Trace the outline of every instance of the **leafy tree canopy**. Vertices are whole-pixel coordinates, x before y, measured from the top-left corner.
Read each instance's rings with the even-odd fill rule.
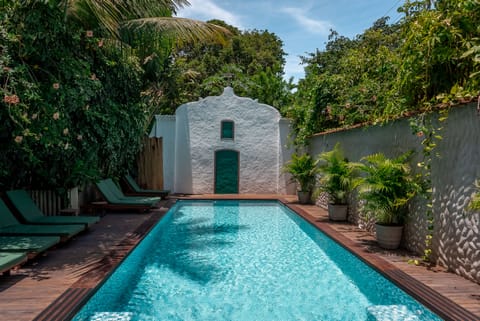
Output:
[[[189,3],[182,0],[144,0],[140,1],[120,0],[12,0],[0,2],[0,79],[1,83],[0,120],[2,124],[0,131],[0,190],[15,188],[46,188],[67,189],[104,176],[118,176],[133,166],[146,129],[155,110],[149,103],[155,95],[174,45],[182,45],[201,39],[221,42],[229,31],[220,26],[170,16],[177,8]]]
[[[398,10],[404,14],[401,20],[393,24],[388,24],[388,18],[384,17],[376,21],[373,26],[353,39],[341,36],[332,30],[324,50],[319,50],[301,58],[307,75],[299,82],[294,104],[284,112],[294,120],[299,143],[305,143],[307,137],[316,132],[368,122],[372,123],[385,121],[405,115],[429,110],[440,104],[450,104],[478,95],[480,76],[480,26],[480,3],[475,0],[440,0],[436,1],[408,1]]]
[[[219,20],[213,20],[208,23],[226,28],[232,35],[225,44],[217,43],[194,43],[178,47],[172,56],[172,61],[166,70],[167,77],[163,80],[163,96],[158,98],[159,112],[165,114],[173,114],[176,108],[183,103],[196,100],[200,97],[221,94],[225,86],[231,86],[238,95],[251,97],[280,109],[291,103],[293,85],[292,80],[286,82],[283,78],[283,68],[285,64],[285,53],[282,48],[283,43],[276,35],[267,31],[254,30],[242,31]]]

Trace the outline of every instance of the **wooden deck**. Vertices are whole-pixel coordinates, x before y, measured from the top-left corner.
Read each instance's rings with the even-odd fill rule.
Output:
[[[148,214],[108,214],[88,232],[43,256],[37,258],[8,276],[0,277],[0,319],[21,321],[36,320],[68,320],[83,300],[91,294],[95,286],[101,282],[121,260],[142,238],[173,204],[172,199],[160,203],[162,207]],[[371,234],[345,223],[335,223],[328,221],[326,211],[314,205],[298,205],[293,196],[263,195],[199,195],[187,197],[198,199],[278,199],[353,252],[370,265],[375,266],[391,279],[447,320],[480,320],[480,286],[461,277],[447,272],[440,267],[430,268],[408,264],[409,254],[403,251],[384,251],[377,247]]]

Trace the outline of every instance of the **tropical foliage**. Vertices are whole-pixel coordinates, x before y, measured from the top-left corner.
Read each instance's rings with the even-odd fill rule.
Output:
[[[298,184],[297,188],[302,192],[312,192],[315,186],[318,172],[318,159],[314,159],[313,157],[306,153],[301,154],[293,153],[290,161],[285,164],[283,170],[291,175],[292,181]]]
[[[399,10],[403,15],[402,19],[392,24],[388,24],[388,18],[381,18],[370,28],[353,39],[346,38],[333,31],[324,50],[316,52],[302,58],[307,76],[299,82],[295,103],[284,112],[294,120],[299,143],[305,143],[307,138],[313,133],[340,127],[346,127],[361,123],[375,123],[430,110],[436,106],[441,107],[471,99],[479,94],[480,76],[480,3],[475,0],[444,0],[407,1]]]
[[[36,0],[0,2],[0,76],[1,86],[0,119],[2,126],[0,135],[0,189],[24,187],[39,188],[69,188],[101,176],[116,176],[132,166],[141,145],[141,141],[154,111],[147,96],[157,86],[162,70],[160,66],[167,61],[175,43],[184,43],[202,38],[215,39],[222,33],[228,33],[224,28],[183,19],[170,18],[173,11],[187,1],[154,1]],[[152,42],[144,41],[155,38]]]
[[[471,210],[480,210],[480,181],[476,181],[475,185],[476,187],[476,193],[474,193],[468,207]]]
[[[242,31],[219,20],[212,20],[210,24],[225,28],[230,31],[231,36],[226,43],[210,42],[192,43],[178,47],[173,54],[173,63],[166,68],[164,84],[164,95],[158,99],[159,112],[163,114],[173,114],[176,108],[183,103],[198,100],[198,98],[221,94],[225,86],[231,86],[237,95],[249,97],[281,109],[290,104],[293,98],[291,90],[294,86],[291,80],[288,82],[283,79],[283,69],[285,62],[285,53],[282,48],[283,43],[276,35],[267,31],[254,30]]]
[[[359,199],[363,201],[362,211],[366,218],[375,218],[377,223],[388,225],[395,224],[403,224],[408,214],[408,210],[407,205],[412,198],[423,191],[423,186],[418,176],[412,174],[408,161],[412,154],[411,152],[407,152],[398,157],[392,159],[388,158],[383,154],[379,153],[363,157],[362,163],[359,168],[365,174],[359,186]]]
[[[331,204],[346,204],[348,195],[356,186],[359,181],[358,179],[358,164],[348,162],[344,155],[339,143],[338,142],[332,150],[324,152],[319,155],[319,170],[320,176],[319,183],[319,187],[321,191],[328,193]]]

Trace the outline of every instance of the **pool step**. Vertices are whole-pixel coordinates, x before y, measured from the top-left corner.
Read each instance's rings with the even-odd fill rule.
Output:
[[[404,305],[376,305],[367,307],[368,321],[420,321],[419,317],[416,315]]]
[[[133,313],[131,312],[95,312],[90,319],[90,321],[129,321],[133,319]]]

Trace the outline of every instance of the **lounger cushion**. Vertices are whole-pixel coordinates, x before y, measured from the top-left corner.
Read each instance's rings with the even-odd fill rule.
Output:
[[[37,225],[20,224],[5,204],[3,200],[0,200],[0,235],[21,235],[44,236],[60,236],[69,238],[79,233],[85,229],[85,225]]]
[[[134,192],[139,193],[146,193],[163,195],[167,195],[171,192],[168,190],[158,190],[146,189],[142,189],[131,176],[132,175],[125,175],[125,179],[130,186]]]
[[[79,233],[84,230],[84,225],[29,225],[19,224],[1,228],[0,229],[0,235],[32,236],[63,236],[69,238]]]
[[[120,198],[115,194],[114,189],[112,191],[112,184],[107,180],[102,180],[96,183],[99,190],[102,194],[107,202],[114,205],[141,206],[147,206],[152,207],[156,205],[161,198],[148,198],[126,197]]]
[[[23,190],[13,190],[11,191],[7,191],[7,195],[27,223],[32,224],[61,224],[65,225],[74,224],[84,224],[89,227],[99,221],[100,218],[95,216],[63,216],[59,215],[55,216],[45,216],[27,192]]]
[[[17,253],[1,252],[0,253],[0,273],[2,273],[9,270],[14,267],[26,261],[27,259],[27,254],[22,252]]]
[[[30,253],[38,253],[43,252],[48,249],[54,246],[60,242],[60,237],[56,236],[0,236],[0,251],[5,252],[17,252],[22,251]]]
[[[136,200],[152,202],[157,202],[161,200],[161,198],[159,197],[155,197],[135,196],[126,196],[121,190],[115,183],[112,179],[105,179],[105,185],[109,188],[113,195],[119,199],[132,200]]]

